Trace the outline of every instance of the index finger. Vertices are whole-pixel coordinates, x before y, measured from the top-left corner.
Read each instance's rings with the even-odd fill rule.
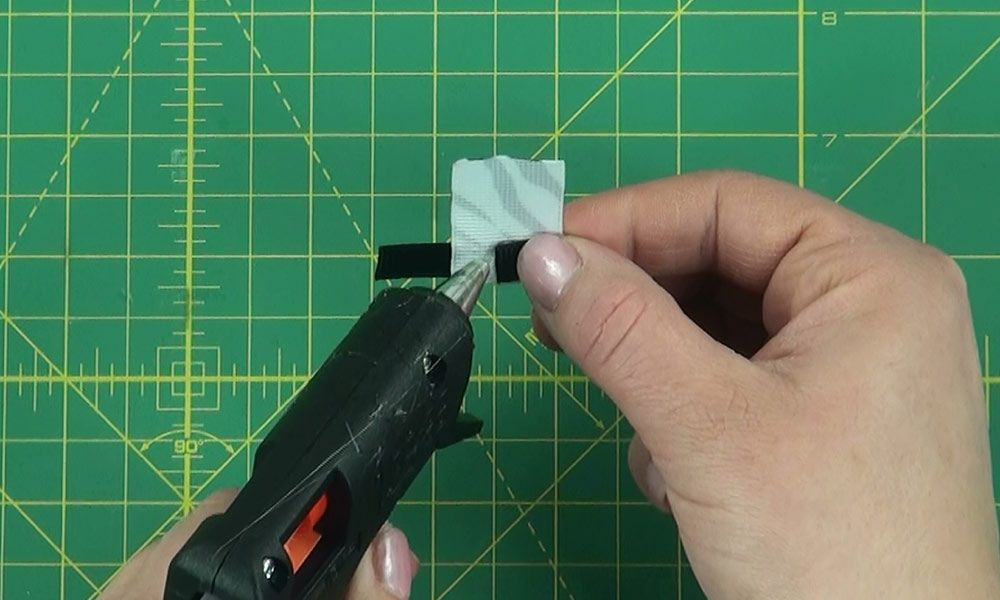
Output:
[[[867,221],[815,194],[783,182],[746,173],[717,171],[678,176],[598,194],[567,205],[564,220],[566,233],[591,239],[624,255],[655,277],[672,277],[711,271],[750,291],[763,292],[782,259],[798,244],[845,237],[869,226]]]
[[[773,335],[805,307],[881,258],[880,241],[890,236],[887,229],[808,191],[780,181],[746,173],[723,171],[684,175],[603,193],[566,206],[564,225],[566,233],[591,239],[626,256],[659,281],[683,280],[684,276],[711,271],[746,291],[763,295],[762,318],[766,330]]]

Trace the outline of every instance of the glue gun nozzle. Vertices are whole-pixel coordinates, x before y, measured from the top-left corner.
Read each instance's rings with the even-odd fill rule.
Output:
[[[490,263],[485,259],[468,263],[437,288],[438,293],[445,295],[457,304],[467,316],[471,313],[480,295],[484,285],[490,274]]]

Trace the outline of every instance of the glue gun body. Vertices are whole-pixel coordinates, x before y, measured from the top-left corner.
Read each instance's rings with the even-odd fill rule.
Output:
[[[164,600],[325,600],[343,597],[363,553],[434,451],[479,433],[482,422],[460,411],[469,379],[474,345],[467,307],[434,290],[390,288],[382,292],[302,390],[256,450],[252,476],[226,512],[206,519],[170,564]]]

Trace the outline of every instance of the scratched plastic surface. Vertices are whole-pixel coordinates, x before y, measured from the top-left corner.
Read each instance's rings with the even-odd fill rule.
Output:
[[[3,201],[3,406],[0,415],[0,596],[7,598],[92,598],[125,560],[217,487],[238,485],[248,477],[252,450],[294,393],[373,296],[373,251],[379,244],[447,240],[450,166],[455,159],[500,154],[563,158],[570,198],[613,186],[708,167],[742,167],[803,184],[944,249],[958,260],[968,276],[991,403],[1000,395],[1000,239],[998,86],[1000,82],[1000,13],[986,0],[770,0],[753,3],[723,0],[369,0],[0,0],[0,179]],[[429,465],[394,516],[424,561],[413,595],[418,600],[489,598],[701,598],[670,519],[647,508],[630,480],[625,460],[630,431],[611,404],[564,359],[547,352],[531,334],[523,292],[508,286],[487,289],[474,316],[478,347],[466,406],[487,421],[481,438],[450,448]]]

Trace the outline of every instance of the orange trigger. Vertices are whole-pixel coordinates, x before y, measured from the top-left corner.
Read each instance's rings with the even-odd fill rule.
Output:
[[[322,536],[315,528],[326,513],[328,506],[328,497],[325,492],[307,513],[301,522],[285,543],[284,548],[291,562],[293,572],[297,572],[313,550],[318,544]]]

